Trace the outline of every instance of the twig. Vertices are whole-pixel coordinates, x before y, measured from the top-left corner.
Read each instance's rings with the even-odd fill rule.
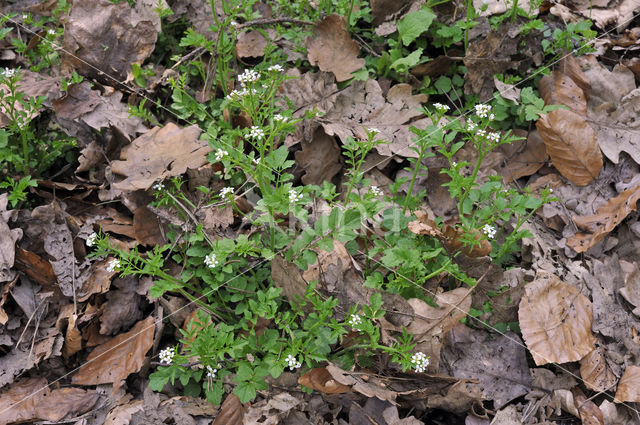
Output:
[[[278,18],[263,18],[250,21],[237,25],[235,28],[239,30],[247,27],[254,26],[268,25],[282,23],[291,23],[303,25],[315,25],[315,23],[310,21],[302,20],[293,18],[283,17]]]

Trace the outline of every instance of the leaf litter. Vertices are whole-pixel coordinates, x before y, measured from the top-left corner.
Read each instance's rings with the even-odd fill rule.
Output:
[[[640,300],[637,258],[640,248],[618,241],[638,238],[631,221],[636,218],[639,167],[636,72],[621,63],[611,69],[596,55],[566,61],[541,81],[539,90],[546,103],[566,105],[542,117],[521,142],[501,148],[494,169],[513,184],[552,186],[560,201],[537,212],[540,223],[526,226],[532,234],[523,245],[522,265],[529,273],[490,273],[475,291],[464,287],[434,293],[434,306],[416,298],[387,297],[384,304],[392,307],[379,324],[388,332],[406,327],[417,336],[418,348],[432,357],[427,374],[405,373],[387,368],[383,375],[370,368],[344,370],[335,365],[311,369],[294,380],[317,391],[315,398],[299,394],[293,386],[262,392],[260,401],[244,406],[234,394],[226,397],[219,410],[201,400],[135,390],[134,381],[146,387],[150,359],[161,340],[153,318],[165,308],[175,314],[185,303],[147,302],[147,288],[135,278],[118,278],[107,270],[108,261],[89,261],[83,243],[98,224],[123,246],[165,244],[163,223],[147,206],[146,192],[157,182],[202,168],[211,149],[199,138],[203,129],[169,123],[151,129],[139,118],[129,116],[130,92],[106,76],[125,81],[133,64],[143,64],[155,50],[161,25],[152,1],[138,1],[135,8],[103,1],[84,4],[75,2],[66,20],[64,64],[100,84],[80,83],[60,92],[59,79],[28,70],[22,88],[29,96],[46,95],[53,101],[35,113],[55,113],[63,130],[82,134],[80,166],[68,181],[37,189],[45,201],[33,210],[7,211],[6,193],[0,196],[0,244],[2,248],[0,342],[6,354],[0,359],[0,424],[79,417],[103,404],[102,423],[148,423],[178,418],[193,424],[198,417],[214,423],[321,423],[318,411],[340,423],[422,424],[425,412],[446,411],[472,423],[511,423],[533,419],[544,422],[563,409],[586,423],[634,423],[630,412],[621,402],[639,402],[637,357]],[[317,184],[342,178],[345,164],[339,148],[350,137],[363,138],[372,127],[390,144],[379,145],[369,159],[387,183],[398,176],[388,164],[415,157],[410,126],[422,128],[428,123],[421,109],[429,99],[413,84],[361,78],[368,47],[351,37],[344,18],[330,14],[317,22],[305,42],[310,67],[290,70],[279,95],[293,103],[296,119],[315,108],[323,114],[304,120],[284,143],[292,150],[303,184]],[[280,257],[272,262],[272,279],[290,301],[305,294],[309,282],[318,280],[318,292],[338,298],[343,316],[352,304],[365,304],[376,291],[363,286],[360,260],[336,240],[332,252],[318,251],[318,263],[303,272]],[[523,39],[515,26],[474,39],[466,57],[465,91],[489,99],[496,88],[517,102],[520,96],[515,87],[494,78],[494,74],[529,68],[537,59],[517,57],[516,43]],[[525,290],[492,299],[506,317],[518,316],[524,344],[514,332],[500,334],[458,323],[490,298],[485,295],[511,279]],[[371,1],[374,22],[380,33],[394,29],[413,1],[390,2]],[[274,35],[252,30],[239,35],[237,57],[245,62],[261,58]],[[634,12],[633,2],[623,1],[616,5],[593,4],[593,19],[599,27],[622,22]],[[121,200],[124,219],[96,207],[87,214],[78,211],[96,205],[95,188],[82,195],[75,185],[61,196],[63,184],[89,182],[100,187],[102,199]],[[210,234],[230,230],[238,217],[232,209],[204,210],[196,215]],[[171,7],[203,32],[214,22],[204,2],[177,2]],[[419,217],[409,225],[412,232],[455,242],[457,236],[440,232],[434,221]],[[555,368],[529,368],[551,362],[568,365],[582,384]],[[81,368],[60,387],[46,385],[77,365]],[[452,207],[429,196],[426,202],[443,217]],[[557,7],[551,14],[586,14],[584,1],[569,11]],[[615,393],[615,401],[584,397],[588,391]],[[439,169],[432,169],[423,184],[431,191]],[[41,389],[31,399],[12,409],[11,404]],[[493,3],[483,13],[490,15],[499,11]],[[219,2],[212,2],[218,16],[224,15]],[[586,255],[582,264],[574,259],[578,253]],[[478,316],[495,326],[487,313]],[[413,408],[421,418],[406,413]]]

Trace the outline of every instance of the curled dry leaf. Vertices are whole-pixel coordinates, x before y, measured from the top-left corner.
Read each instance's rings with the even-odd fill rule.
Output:
[[[119,335],[102,344],[92,351],[87,360],[72,378],[73,383],[79,385],[113,384],[115,390],[120,387],[127,376],[140,370],[145,359],[145,355],[152,346],[155,327],[153,317],[149,316],[148,318],[139,322],[129,331]]]
[[[615,402],[619,403],[622,402],[640,402],[640,366],[627,366],[623,375],[620,379],[615,396]]]
[[[320,126],[315,131],[312,139],[308,142],[304,140],[301,142],[302,150],[296,151],[295,156],[297,162],[305,171],[305,175],[302,176],[302,182],[307,185],[309,184],[320,185],[325,181],[330,182],[336,174],[338,174],[342,168],[341,151],[336,142],[335,137],[328,136]]]
[[[116,189],[129,191],[149,189],[156,181],[185,173],[188,168],[197,168],[207,163],[206,155],[211,151],[206,142],[198,140],[201,130],[195,125],[185,128],[181,128],[171,122],[163,127],[155,127],[145,134],[139,137],[123,149],[120,156],[121,160],[112,162],[112,170],[115,174],[126,175],[126,179],[113,185]]]
[[[567,105],[570,109],[558,109],[545,114],[537,121],[536,126],[545,145],[547,152],[558,171],[576,185],[583,186],[588,184],[598,176],[603,165],[603,161],[595,132],[586,120],[586,101],[582,89],[568,76],[558,71],[554,71],[550,76],[543,77],[540,82],[539,89],[546,105],[555,104]]]
[[[611,369],[608,365],[602,349],[598,347],[580,360],[580,374],[586,387],[595,391],[606,391],[611,389],[615,386],[617,379]]]
[[[316,24],[314,28],[313,35],[306,38],[306,46],[308,50],[307,56],[310,64],[314,66],[317,64],[321,71],[333,72],[338,82],[345,81],[352,78],[352,73],[362,68],[365,64],[365,60],[358,57],[359,48],[358,43],[351,39],[346,29],[346,23],[345,19],[338,15],[332,14]]]
[[[221,406],[220,411],[216,417],[212,425],[243,425],[244,421],[245,408],[244,407],[237,396],[231,393],[225,399]]]
[[[538,366],[550,363],[563,363],[580,360],[594,349],[595,339],[591,331],[591,325],[593,320],[592,303],[574,287],[564,282],[555,275],[545,273],[539,275],[535,281],[526,285],[525,292],[519,306],[519,318],[522,334],[535,362]]]
[[[52,390],[48,387],[48,382],[44,377],[25,379],[15,382],[0,395],[0,424],[20,423],[41,420],[51,421],[56,423],[66,417],[72,417],[81,415],[92,409],[100,395],[95,391],[71,387]]]
[[[636,204],[640,196],[640,185],[636,186],[626,190],[616,197],[611,199],[606,203],[598,208],[598,213],[590,216],[574,216],[572,219],[578,228],[589,233],[578,233],[567,239],[567,245],[580,253],[586,251],[606,237],[619,224],[632,212],[636,210]]]
[[[331,374],[327,370],[326,368],[313,368],[298,378],[298,384],[308,387],[326,394],[340,394],[353,391],[349,385],[344,385],[334,379]]]
[[[376,397],[381,400],[387,401],[393,405],[399,405],[396,401],[398,393],[394,391],[387,389],[385,384],[374,377],[370,377],[368,381],[363,380],[360,374],[353,374],[347,371],[345,371],[330,363],[326,368],[326,369],[337,382],[346,386],[350,386],[352,390],[368,397]]]

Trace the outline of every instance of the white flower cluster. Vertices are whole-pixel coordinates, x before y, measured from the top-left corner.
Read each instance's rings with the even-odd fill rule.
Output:
[[[373,128],[369,128],[366,130],[370,133],[372,133],[376,134],[380,133],[380,130],[376,128],[375,128],[371,127]]]
[[[382,190],[375,185],[372,185],[369,190],[371,194],[378,198],[381,198],[384,194]]]
[[[207,255],[206,254],[204,261],[205,264],[210,268],[215,268],[219,263],[215,253],[211,253]]]
[[[272,72],[282,72],[284,69],[281,65],[277,64],[275,65],[273,65],[267,68],[267,71]]]
[[[86,246],[90,247],[94,246],[98,238],[98,236],[96,232],[94,232],[90,234],[86,240]]]
[[[234,90],[225,97],[229,100],[236,100],[238,101],[243,97],[250,94],[254,95],[258,93],[257,89],[250,89],[244,88],[241,90]]]
[[[234,188],[232,187],[225,187],[220,191],[220,195],[222,198],[226,198],[230,196],[230,195],[234,193]]]
[[[220,369],[220,364],[218,364],[215,369],[209,365],[206,366],[207,372],[207,377],[212,379],[216,377],[219,367]]]
[[[55,35],[56,33],[57,32],[53,29],[48,29],[47,32],[49,35]]]
[[[415,370],[415,372],[420,372],[418,373],[424,372],[429,364],[429,358],[423,352],[419,352],[414,354],[411,358],[411,362]]]
[[[492,140],[497,143],[500,141],[500,133],[496,132],[490,132],[488,136],[489,139]]]
[[[215,157],[216,161],[221,161],[224,157],[228,155],[228,153],[227,151],[220,148],[218,148],[215,154]]]
[[[260,140],[264,137],[264,130],[260,128],[257,126],[252,126],[248,135],[251,139],[252,138]]]
[[[477,124],[474,122],[470,120],[467,123],[467,129],[468,131],[472,131],[476,129],[477,128]]]
[[[481,137],[485,137],[486,135],[486,131],[482,129],[478,129],[476,133],[477,135]]]
[[[108,264],[106,268],[106,271],[109,272],[113,272],[119,270],[121,264],[119,259],[112,259]]]
[[[287,122],[288,120],[288,118],[280,114],[277,114],[273,116],[273,120],[277,122]]]
[[[433,105],[438,112],[443,112],[451,110],[449,109],[451,108],[447,105],[446,105],[439,103],[434,103]]]
[[[289,190],[289,199],[290,203],[295,203],[301,200],[302,198],[302,194],[298,194],[294,189],[290,189],[292,190]]]
[[[363,324],[362,323],[362,318],[360,315],[356,314],[351,314],[348,321],[347,322],[348,325],[354,329],[359,330],[359,325]]]
[[[480,118],[484,118],[488,117],[493,120],[493,114],[490,114],[491,110],[491,106],[486,104],[477,104],[479,105],[475,105],[475,107],[476,115]]]
[[[485,224],[482,230],[485,235],[490,239],[494,239],[496,235],[497,231],[497,230],[495,227],[488,224]]]
[[[173,347],[168,347],[162,350],[159,352],[160,363],[167,365],[170,365],[172,362],[176,354],[175,348]]]
[[[243,73],[239,75],[238,76],[238,80],[240,83],[242,87],[246,87],[247,84],[255,82],[259,80],[260,76],[260,75],[257,71],[253,70],[245,69]]]
[[[5,68],[4,69],[0,71],[0,76],[6,78],[10,78],[14,76],[16,71],[15,69]]]
[[[154,185],[153,184],[153,189],[157,191],[162,191],[165,187],[165,185],[161,182],[159,182]]]
[[[301,367],[301,362],[297,361],[297,360],[293,355],[289,354],[285,360],[288,364],[288,366],[292,371]]]

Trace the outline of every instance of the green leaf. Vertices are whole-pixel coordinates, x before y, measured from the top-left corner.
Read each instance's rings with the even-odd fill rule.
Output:
[[[255,388],[254,383],[250,382],[242,382],[238,384],[234,390],[234,394],[237,395],[241,403],[246,403],[252,400],[256,397],[256,392]]]
[[[420,10],[406,15],[398,24],[398,31],[404,45],[407,46],[422,34],[428,30],[436,15],[428,8],[424,8]]]
[[[407,56],[399,59],[393,62],[390,68],[399,72],[407,72],[408,69],[416,65],[420,62],[420,58],[422,54],[423,49],[419,48]]]

